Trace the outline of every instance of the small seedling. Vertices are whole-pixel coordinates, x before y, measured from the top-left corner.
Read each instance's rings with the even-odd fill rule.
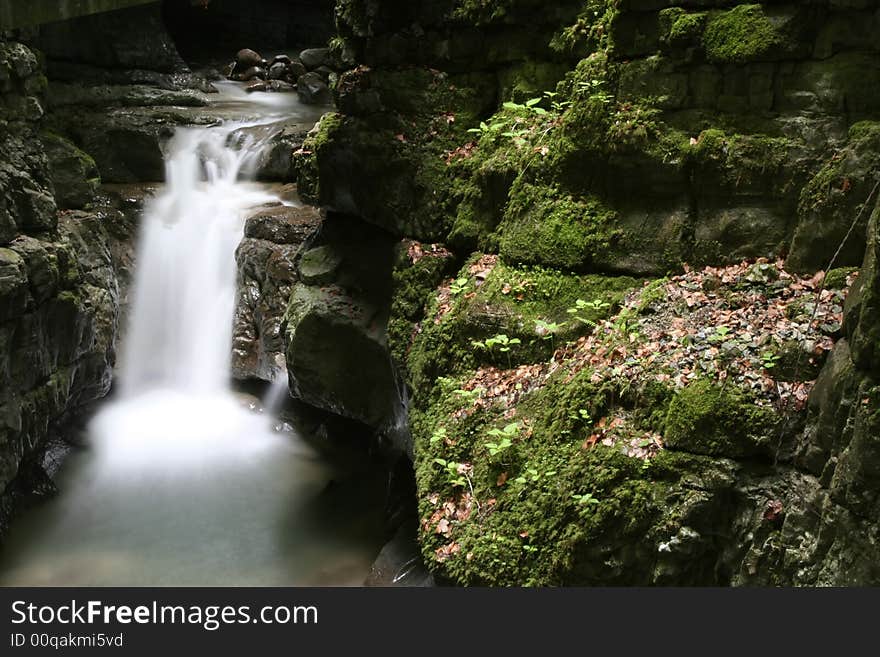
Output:
[[[492,354],[497,346],[499,352],[507,355],[508,367],[512,369],[512,363],[510,353],[512,346],[521,344],[520,338],[511,338],[505,334],[499,334],[483,341],[472,341],[472,346],[476,348],[485,350]]]
[[[726,326],[720,326],[716,327],[713,334],[709,336],[708,340],[713,343],[722,342],[726,341],[729,336],[731,332],[730,328]]]
[[[459,277],[454,280],[450,285],[450,293],[454,296],[458,296],[466,290],[468,283],[469,279],[466,277]]]
[[[489,435],[497,439],[497,442],[487,442],[486,446],[489,451],[491,457],[495,457],[504,452],[512,446],[513,440],[519,433],[521,424],[518,421],[507,425],[502,429],[494,428],[488,431]]]
[[[765,351],[762,355],[762,362],[764,369],[771,370],[775,368],[778,364],[781,358],[780,355],[770,351]]]
[[[587,301],[582,299],[577,299],[574,306],[567,309],[566,312],[582,323],[595,328],[596,322],[584,316],[589,311],[594,313],[598,313],[610,307],[610,303],[598,298],[591,301]]]
[[[449,461],[439,458],[435,458],[434,463],[445,469],[446,478],[448,483],[455,487],[464,487],[467,483],[465,476],[460,472],[461,464],[453,461]]]

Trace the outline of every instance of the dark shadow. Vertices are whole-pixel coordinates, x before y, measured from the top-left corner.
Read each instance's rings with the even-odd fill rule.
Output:
[[[232,60],[236,52],[244,47],[260,51],[264,56],[285,53],[293,56],[303,49],[313,47],[323,47],[335,32],[333,14],[334,0],[211,0],[207,3],[178,0],[164,0],[162,4],[163,18],[182,56],[190,63],[203,64]]]

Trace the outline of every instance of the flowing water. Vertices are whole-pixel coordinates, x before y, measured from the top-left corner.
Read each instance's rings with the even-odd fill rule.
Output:
[[[366,503],[377,490],[367,479],[354,482],[356,505],[341,508],[327,493],[328,482],[341,474],[317,456],[290,426],[273,418],[273,411],[283,400],[287,388],[277,381],[268,392],[264,411],[255,401],[247,404],[230,388],[229,375],[236,274],[235,253],[248,211],[275,199],[264,187],[248,181],[277,121],[277,100],[256,121],[178,130],[166,149],[166,186],[145,208],[139,241],[133,307],[124,343],[116,395],[91,420],[86,447],[69,456],[57,478],[62,494],[14,523],[0,563],[0,585],[238,585],[360,584],[378,550],[379,504]],[[223,92],[237,103],[246,102],[228,85]]]

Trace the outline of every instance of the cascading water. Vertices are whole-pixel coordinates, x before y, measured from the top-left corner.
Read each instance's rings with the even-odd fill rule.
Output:
[[[236,277],[234,252],[242,237],[244,213],[250,208],[276,199],[263,191],[240,181],[240,176],[252,170],[265,142],[248,135],[234,148],[229,143],[240,126],[179,130],[167,147],[166,190],[149,204],[144,216],[138,259],[140,276],[136,279],[132,319],[124,354],[121,392],[128,398],[156,388],[169,388],[195,394],[215,394],[228,388],[230,353]]]
[[[230,389],[229,376],[236,275],[235,252],[248,210],[277,199],[256,183],[247,181],[278,117],[248,123],[178,130],[166,149],[166,187],[146,208],[142,222],[130,325],[124,337],[117,394],[90,423],[88,450],[74,453],[58,476],[63,495],[26,517],[14,530],[0,566],[0,584],[55,585],[276,585],[361,582],[375,552],[365,546],[365,527],[381,526],[381,517],[362,522],[374,509],[316,511],[312,506],[332,475],[291,429],[275,431],[270,417],[254,412]],[[273,384],[267,402],[275,406],[287,392],[283,380]],[[356,534],[339,533],[337,525],[358,527]]]

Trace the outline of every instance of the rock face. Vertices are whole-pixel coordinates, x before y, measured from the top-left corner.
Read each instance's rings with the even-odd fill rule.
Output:
[[[391,271],[394,241],[387,235],[356,220],[332,214],[323,223],[320,230],[304,248],[298,264],[298,274],[302,283],[293,289],[286,317],[287,367],[293,396],[317,407],[366,424],[389,438],[397,451],[406,452],[410,449],[405,422],[404,397],[387,348],[386,330],[390,309]]]
[[[285,372],[283,319],[291,291],[298,281],[295,262],[304,242],[320,225],[320,214],[313,208],[279,206],[262,210],[248,219],[245,226],[245,235],[236,253],[238,265],[238,298],[234,322],[232,370],[234,377],[241,379],[254,378],[271,381]]]
[[[875,171],[880,53],[871,35],[879,16],[871,3],[837,3],[625,2],[557,2],[552,12],[527,0],[506,2],[502,13],[479,3],[392,3],[340,0],[334,53],[351,67],[335,85],[339,111],[324,118],[296,156],[301,194],[398,237],[440,243],[460,268],[451,278],[441,259],[394,266],[389,351],[411,390],[409,419],[418,491],[422,556],[437,578],[460,584],[564,584],[865,585],[878,583],[878,463],[878,222]],[[671,314],[680,322],[697,297],[676,308],[664,276],[686,264],[713,266],[689,293],[746,309],[733,299],[754,284],[775,295],[782,274],[765,277],[779,256],[788,256],[787,271],[808,274],[798,285],[831,304],[822,347],[763,328],[748,337],[761,347],[753,378],[798,394],[760,403],[751,385],[727,379],[745,353],[726,335],[736,327],[706,327],[681,343],[703,340],[721,364],[681,379],[683,362],[669,372],[656,365],[658,348],[639,333]],[[312,287],[295,289],[290,311],[288,362],[319,352],[339,372],[354,373],[358,356],[332,347],[347,335],[368,333],[356,312],[338,332],[308,327],[322,307],[343,316],[351,293],[333,288],[343,259],[329,237],[304,254],[300,277]],[[291,388],[307,395],[305,383],[351,395],[318,395],[313,402],[381,427],[346,381],[320,381],[314,365]],[[844,295],[815,287],[839,246],[835,267],[862,267],[842,312]],[[810,328],[813,301],[785,316]],[[643,358],[655,364],[646,380],[626,371]],[[644,287],[627,275],[660,279]]]
[[[0,41],[0,94],[4,108],[0,130],[0,226],[0,341],[3,345],[0,361],[0,466],[0,528],[5,526],[13,493],[20,488],[26,490],[50,431],[62,417],[104,395],[109,388],[118,320],[117,314],[119,295],[114,262],[114,241],[100,212],[57,212],[52,182],[57,178],[63,202],[68,206],[82,204],[89,190],[80,186],[79,175],[93,176],[95,168],[67,145],[50,139],[53,164],[63,164],[69,156],[85,164],[63,173],[51,170],[40,138],[41,96],[46,84],[33,53],[22,44]],[[84,178],[87,185],[94,184],[93,178]]]

